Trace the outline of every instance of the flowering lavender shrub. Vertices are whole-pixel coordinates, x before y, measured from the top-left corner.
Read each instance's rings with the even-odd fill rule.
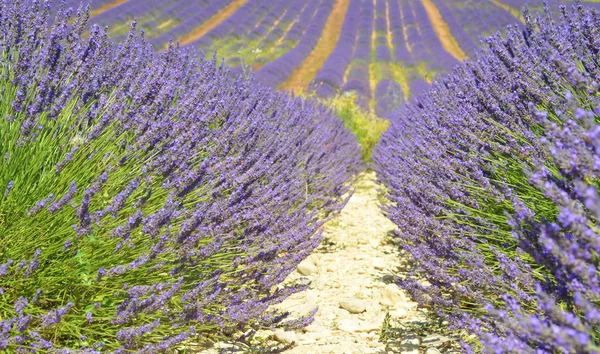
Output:
[[[204,340],[235,338],[256,328],[298,328],[311,318],[292,319],[270,306],[303,289],[305,285],[277,285],[319,244],[321,224],[344,204],[350,178],[359,170],[360,152],[355,140],[326,109],[246,81],[234,81],[225,68],[215,66],[215,61],[198,61],[192,51],[171,47],[160,55],[153,54],[151,45],[132,29],[125,42],[114,46],[103,29],[93,25],[85,37],[87,12],[83,11],[69,25],[70,12],[60,7],[54,26],[48,27],[49,8],[35,0],[0,1],[1,100],[0,139],[0,338],[0,352],[124,352],[157,353],[189,339]]]
[[[497,35],[487,39],[478,56],[455,69],[451,75],[435,83],[429,92],[399,111],[375,152],[374,158],[381,182],[387,187],[389,203],[384,207],[388,217],[397,224],[401,247],[411,254],[415,262],[413,272],[399,282],[421,305],[432,309],[454,327],[476,336],[463,342],[464,352],[515,353],[539,352],[600,353],[600,287],[598,255],[600,249],[598,175],[600,167],[600,104],[598,51],[600,15],[578,5],[568,12],[563,6],[561,18],[554,20],[549,9],[534,19],[525,12],[526,28],[510,27],[504,37]]]

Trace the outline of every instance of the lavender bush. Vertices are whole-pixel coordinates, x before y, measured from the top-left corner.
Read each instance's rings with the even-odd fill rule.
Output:
[[[350,178],[359,170],[360,151],[354,139],[326,109],[246,81],[234,81],[225,68],[215,66],[215,61],[198,61],[192,51],[172,47],[158,56],[133,26],[125,42],[114,46],[103,29],[93,25],[85,36],[87,11],[81,10],[71,23],[71,12],[60,7],[55,24],[48,28],[49,6],[33,0],[5,0],[0,2],[1,96],[0,151],[0,352],[124,352],[158,353],[186,340],[204,341],[243,338],[257,328],[297,328],[310,321],[310,317],[293,319],[270,308],[306,285],[277,285],[319,244],[321,224],[344,204]]]
[[[344,77],[353,53],[358,30],[358,21],[362,4],[362,0],[351,0],[345,17],[340,36],[333,51],[329,56],[309,86],[309,90],[314,90],[319,97],[324,98],[330,98],[337,94],[344,81]]]
[[[433,310],[453,327],[474,335],[476,339],[465,337],[464,352],[510,353],[600,353],[600,269],[598,258],[600,249],[598,175],[600,167],[600,66],[598,62],[600,14],[577,5],[571,10],[561,7],[561,17],[553,18],[549,9],[534,19],[526,12],[526,28],[509,27],[505,36],[498,35],[488,38],[479,55],[454,70],[452,74],[434,84],[429,92],[399,111],[375,152],[374,158],[381,182],[387,187],[389,202],[383,210],[397,224],[401,247],[412,255],[415,265],[410,274],[399,282],[420,304]]]

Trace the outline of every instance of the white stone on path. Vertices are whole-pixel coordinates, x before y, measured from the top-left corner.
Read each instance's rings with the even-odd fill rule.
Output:
[[[296,334],[297,333],[280,330],[278,330],[274,333],[276,340],[283,344],[290,344],[298,341]]]
[[[372,263],[373,268],[374,268],[377,270],[383,270],[387,268],[388,266],[385,261],[381,258],[373,258]]]
[[[358,324],[355,320],[351,319],[343,319],[338,325],[338,329],[346,332],[351,333],[355,332],[359,329],[359,325]]]
[[[397,305],[397,304],[406,300],[404,295],[400,289],[396,284],[388,284],[381,290],[381,295],[380,304],[384,306],[393,307]]]
[[[308,276],[318,273],[318,269],[314,263],[310,260],[306,259],[299,264],[297,269],[299,273],[303,275]]]
[[[366,306],[364,302],[358,299],[350,298],[346,298],[348,299],[343,299],[339,301],[339,303],[340,307],[344,309],[353,314],[358,314],[366,311]]]

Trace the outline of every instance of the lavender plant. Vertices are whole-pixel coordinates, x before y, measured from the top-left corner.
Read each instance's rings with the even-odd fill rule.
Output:
[[[235,81],[225,68],[196,58],[195,52],[172,46],[162,54],[153,54],[151,45],[132,27],[124,43],[113,45],[104,29],[93,25],[86,34],[89,9],[80,8],[75,18],[63,5],[57,11],[56,22],[49,26],[49,4],[33,0],[0,0],[0,96],[0,320],[0,352],[124,352],[158,353],[185,341],[241,340],[258,328],[297,328],[309,322],[311,317],[294,319],[271,308],[289,295],[302,290],[306,285],[280,286],[280,282],[319,244],[321,224],[343,206],[352,176],[360,169],[360,151],[352,135],[326,109],[246,81]]]
[[[554,18],[549,8],[535,18],[525,11],[526,28],[509,27],[505,36],[498,35],[488,38],[479,55],[456,68],[453,73],[434,84],[429,92],[399,111],[374,154],[380,181],[387,187],[389,202],[384,208],[389,218],[397,224],[401,247],[412,256],[416,265],[409,275],[398,282],[422,305],[432,309],[455,329],[461,329],[476,338],[464,338],[464,352],[513,353],[600,353],[600,316],[598,205],[598,187],[600,114],[598,53],[600,14],[579,5],[569,10],[562,6],[560,18]]]

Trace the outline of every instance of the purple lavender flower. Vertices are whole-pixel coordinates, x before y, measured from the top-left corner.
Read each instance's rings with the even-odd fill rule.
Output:
[[[136,21],[117,45],[109,39],[111,28],[86,25],[90,9],[81,6],[75,11],[30,0],[0,1],[0,49],[6,54],[6,66],[11,81],[4,81],[9,120],[0,120],[0,129],[11,153],[2,163],[0,177],[2,185],[16,181],[7,198],[0,198],[0,271],[4,299],[11,299],[0,321],[0,345],[9,352],[25,347],[52,352],[161,352],[200,335],[202,340],[231,339],[238,330],[298,326],[311,322],[312,316],[296,320],[272,307],[300,288],[290,284],[274,295],[274,290],[320,242],[322,225],[345,205],[353,176],[361,170],[359,148],[353,136],[327,108],[268,88],[246,79],[235,80],[226,66],[218,66],[216,60],[197,59],[196,42],[185,48],[174,45],[156,55],[151,45],[136,29]],[[332,7],[332,2],[314,0],[305,12],[308,20],[295,28],[302,31],[295,53],[310,53]],[[276,3],[250,1],[239,27],[268,37],[265,28],[253,28],[254,23],[272,23],[285,7],[283,1]],[[156,14],[209,9],[215,13],[227,5],[221,1],[192,3],[164,2],[156,5]],[[137,7],[148,15],[144,2],[131,0],[108,11],[123,10],[122,20]],[[152,28],[148,35],[160,46],[165,37]],[[194,16],[188,13],[173,29],[187,21],[188,30]],[[98,14],[98,20],[110,22],[110,15]],[[145,17],[139,24],[153,22]],[[22,299],[14,308],[13,299]]]
[[[472,333],[476,339],[462,344],[467,353],[483,347],[483,352],[597,352],[599,343],[600,293],[596,255],[600,250],[598,227],[600,201],[596,179],[600,166],[600,130],[597,117],[600,67],[597,63],[598,15],[577,4],[570,10],[560,6],[561,16],[555,19],[549,8],[535,17],[525,11],[525,29],[515,26],[507,28],[506,34],[489,37],[473,60],[457,66],[450,75],[433,83],[426,93],[397,111],[374,156],[380,181],[387,187],[389,203],[383,208],[389,218],[397,224],[401,247],[416,261],[410,277],[399,282],[418,302],[431,308],[454,328]],[[427,31],[409,33],[409,37],[429,35]],[[426,278],[428,285],[418,282],[417,278]]]

